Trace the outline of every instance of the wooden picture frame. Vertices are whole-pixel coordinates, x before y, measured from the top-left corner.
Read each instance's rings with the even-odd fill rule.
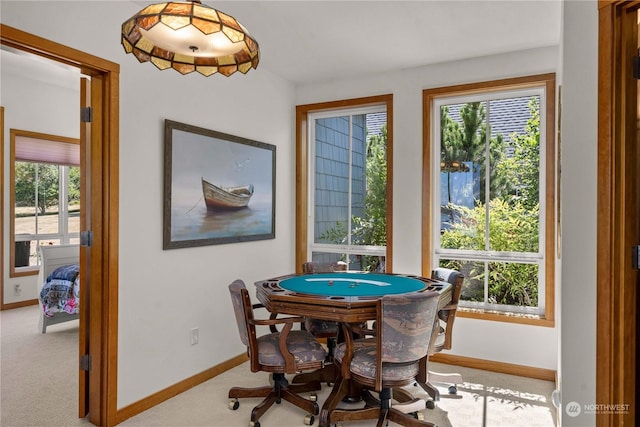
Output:
[[[165,119],[164,128],[164,196],[163,249],[170,249],[271,239],[275,238],[275,193],[276,147],[273,145]]]

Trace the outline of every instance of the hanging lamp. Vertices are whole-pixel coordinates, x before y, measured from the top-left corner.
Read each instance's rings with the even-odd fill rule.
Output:
[[[257,42],[242,25],[234,17],[202,4],[200,0],[158,3],[147,6],[122,24],[122,35],[121,42],[126,53],[131,53],[141,62],[151,62],[160,70],[171,68],[184,75],[196,71],[205,76],[219,73],[229,77],[237,71],[245,74],[252,68],[256,69],[259,62],[259,47]]]

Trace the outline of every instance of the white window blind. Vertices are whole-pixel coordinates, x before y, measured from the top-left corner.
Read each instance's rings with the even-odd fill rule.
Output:
[[[78,143],[59,141],[16,135],[15,140],[15,161],[32,162],[72,166],[80,166],[80,147]]]

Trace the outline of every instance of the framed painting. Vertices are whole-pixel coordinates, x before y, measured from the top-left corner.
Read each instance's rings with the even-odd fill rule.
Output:
[[[275,186],[276,146],[165,119],[164,134],[165,155],[164,194],[163,249],[169,249],[271,239],[275,238]]]

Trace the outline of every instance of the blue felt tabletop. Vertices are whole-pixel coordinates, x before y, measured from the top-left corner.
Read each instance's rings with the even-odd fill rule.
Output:
[[[421,290],[426,287],[425,283],[415,278],[399,275],[353,272],[337,272],[333,273],[302,275],[292,277],[279,282],[279,286],[287,291],[324,296],[376,296],[414,292]]]

